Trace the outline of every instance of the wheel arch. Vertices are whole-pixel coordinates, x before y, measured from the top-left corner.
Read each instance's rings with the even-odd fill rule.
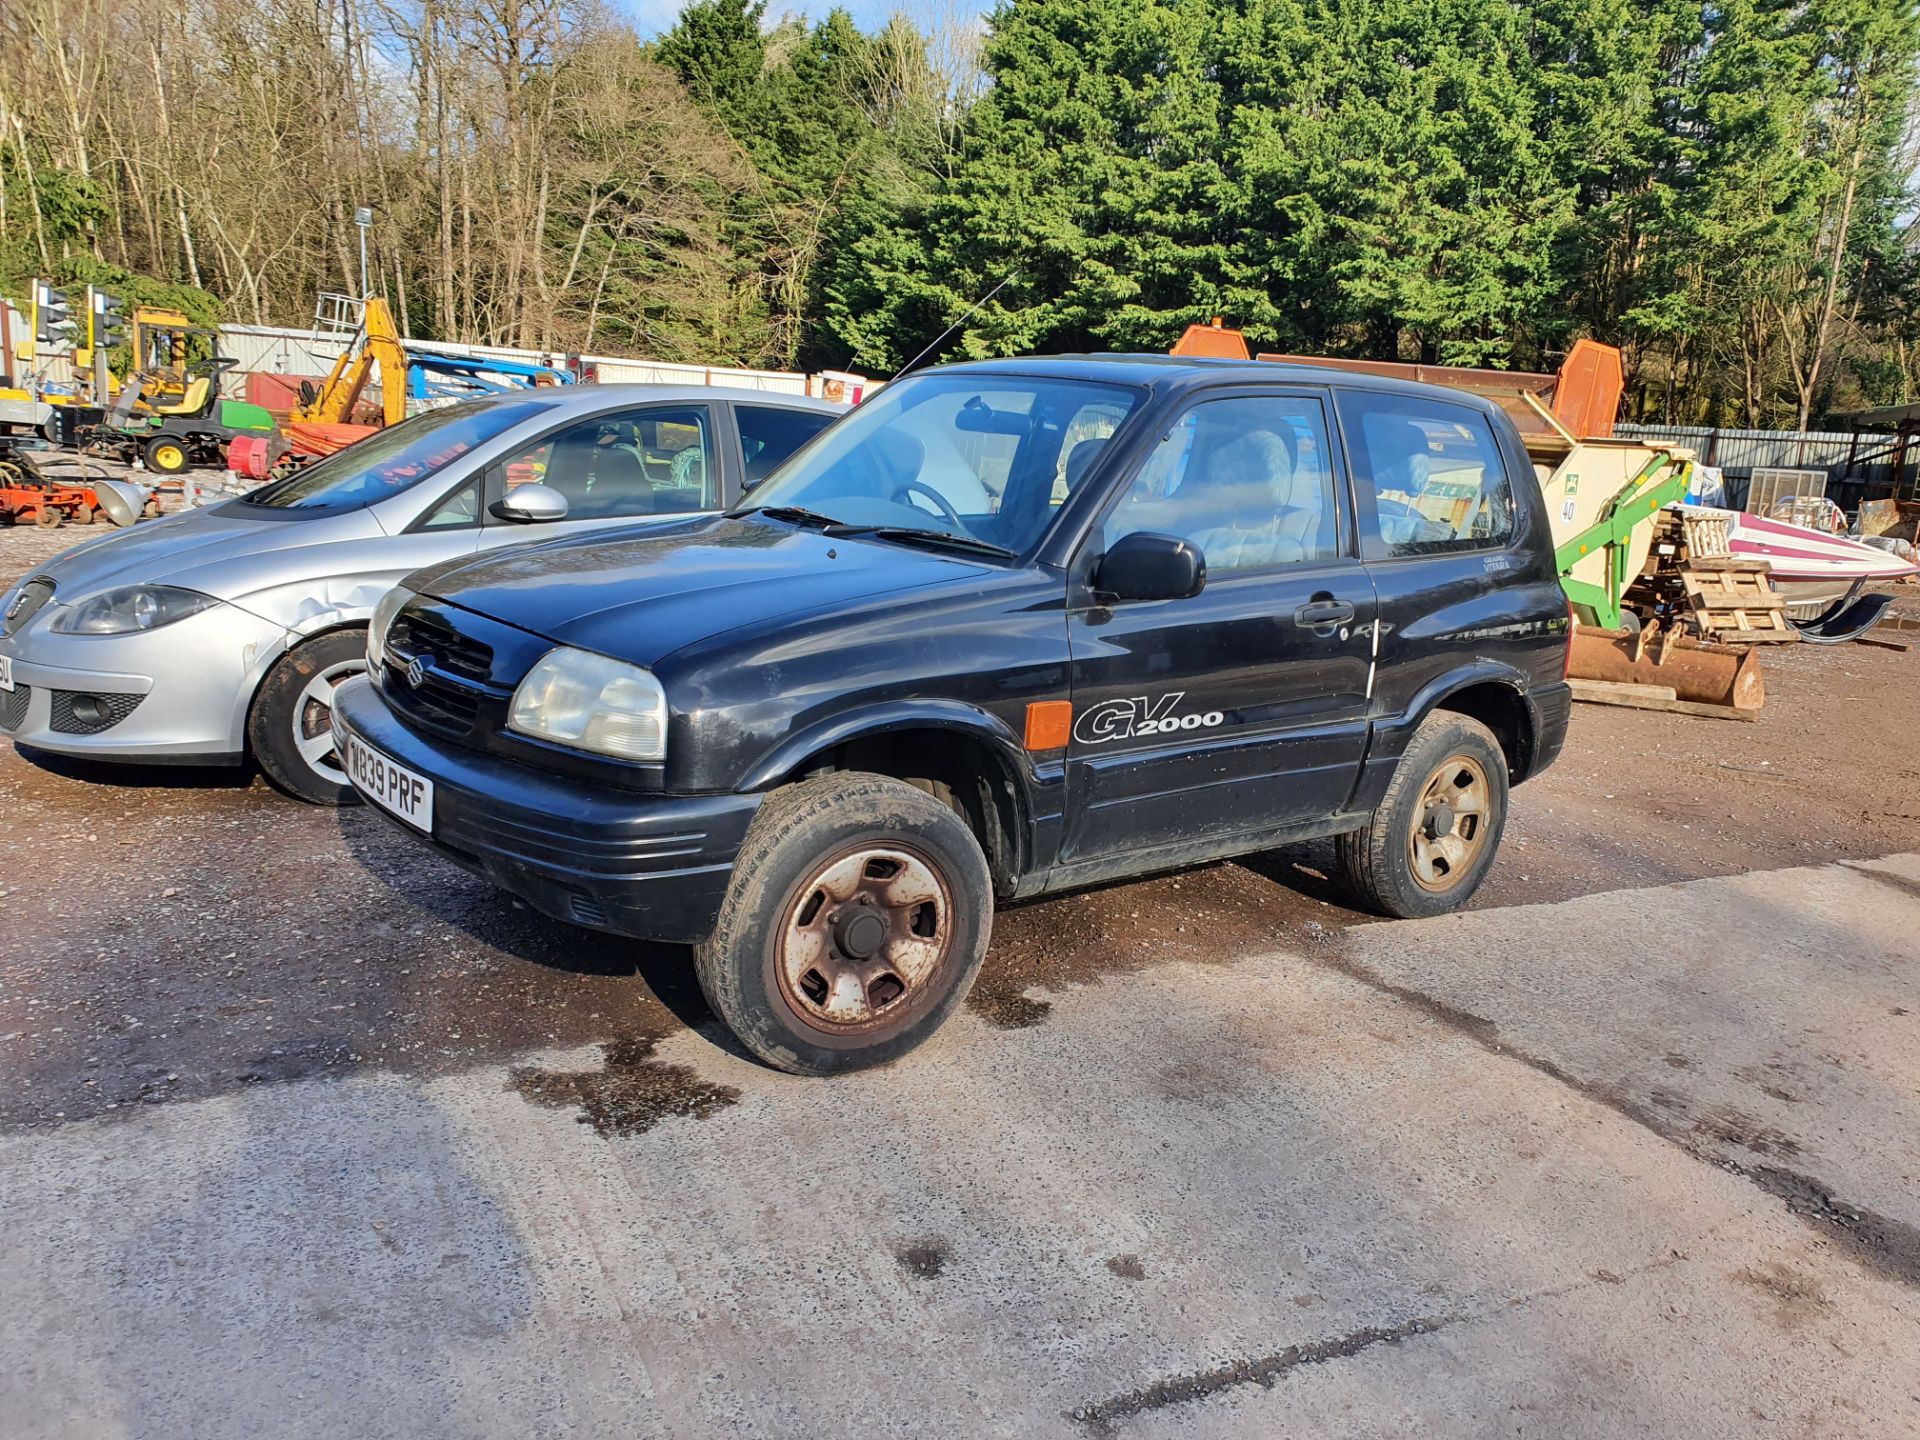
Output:
[[[763,791],[829,771],[862,771],[884,775],[924,788],[947,803],[968,823],[987,858],[997,896],[1009,895],[1029,864],[1028,823],[1032,812],[1030,761],[1011,729],[988,712],[954,702],[924,701],[843,717],[793,736],[754,766],[738,787],[744,791]]]
[[[1503,666],[1483,666],[1451,675],[1431,685],[1409,713],[1408,733],[1435,711],[1447,711],[1464,715],[1486,726],[1495,736],[1507,761],[1511,783],[1519,783],[1531,773],[1537,752],[1536,717],[1527,696],[1528,682],[1522,673]]]

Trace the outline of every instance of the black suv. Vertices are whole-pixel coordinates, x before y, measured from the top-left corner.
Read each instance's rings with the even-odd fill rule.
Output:
[[[333,711],[354,785],[418,838],[559,919],[639,937],[689,943],[706,996],[747,1045],[776,1067],[830,1073],[894,1059],[925,1039],[962,1000],[983,958],[995,903],[1334,834],[1346,878],[1363,902],[1393,916],[1433,915],[1464,903],[1492,864],[1513,784],[1551,763],[1566,732],[1568,619],[1540,494],[1518,434],[1496,406],[1448,390],[1308,367],[1144,357],[1064,357],[939,367],[891,385],[814,439],[729,514],[542,544],[420,572],[381,601],[370,632],[371,673],[339,688]]]

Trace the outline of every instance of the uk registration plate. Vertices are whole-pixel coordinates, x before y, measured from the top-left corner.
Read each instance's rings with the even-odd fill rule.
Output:
[[[12,664],[11,657],[0,655],[0,691],[11,692],[15,689],[15,684],[12,674]]]
[[[356,736],[349,736],[347,750],[349,779],[361,796],[423,832],[432,833],[434,782],[366,745]]]

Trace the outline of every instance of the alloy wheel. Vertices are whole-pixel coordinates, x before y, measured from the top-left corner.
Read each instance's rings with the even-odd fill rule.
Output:
[[[1446,892],[1460,883],[1471,870],[1486,842],[1492,788],[1481,762],[1462,754],[1447,758],[1430,774],[1414,813],[1409,839],[1411,866],[1415,882],[1430,892]]]

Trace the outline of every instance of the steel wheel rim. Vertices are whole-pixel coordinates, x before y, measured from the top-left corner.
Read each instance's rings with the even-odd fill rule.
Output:
[[[920,999],[936,992],[938,978],[952,950],[955,912],[950,888],[937,865],[920,851],[898,844],[867,843],[839,853],[820,864],[793,891],[776,938],[775,971],[783,998],[796,1015],[813,1028],[835,1034],[853,1034],[888,1025],[920,1008]]]
[[[1462,882],[1486,847],[1493,791],[1485,768],[1478,760],[1463,754],[1449,757],[1431,772],[1416,807],[1407,843],[1413,879],[1423,889],[1433,893],[1447,893]]]
[[[176,446],[161,446],[156,452],[156,458],[162,469],[172,469],[178,467],[184,459],[184,453]]]
[[[293,743],[302,760],[315,775],[326,783],[344,785],[349,783],[338,755],[331,724],[333,692],[340,683],[366,670],[366,660],[362,657],[340,661],[317,672],[302,689],[295,702],[291,724]]]

